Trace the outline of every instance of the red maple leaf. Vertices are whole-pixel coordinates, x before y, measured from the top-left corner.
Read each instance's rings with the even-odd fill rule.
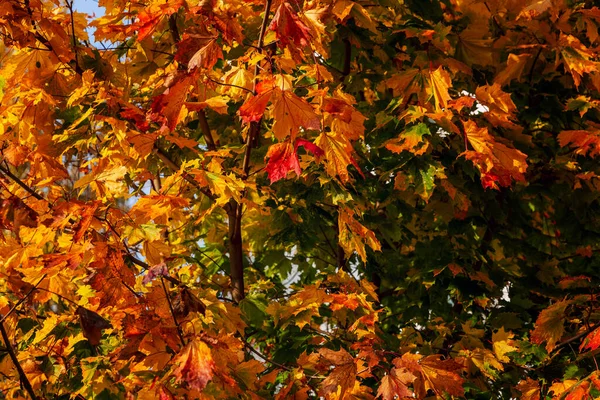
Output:
[[[279,7],[269,27],[270,30],[274,31],[277,38],[283,46],[293,43],[297,46],[306,46],[309,44],[310,36],[310,30],[304,23],[300,21],[296,13],[288,2],[284,2]]]
[[[314,154],[318,158],[324,154],[323,150],[313,143],[307,140],[299,138],[295,142],[294,146],[288,141],[276,144],[271,146],[266,156],[269,160],[267,164],[266,169],[270,182],[273,183],[281,179],[286,177],[289,171],[294,170],[298,176],[301,172],[297,151],[298,147],[302,145],[306,149]]]

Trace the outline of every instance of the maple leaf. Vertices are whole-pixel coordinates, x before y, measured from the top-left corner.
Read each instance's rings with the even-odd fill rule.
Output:
[[[540,400],[540,387],[538,382],[530,378],[525,379],[527,380],[522,380],[517,384],[516,388],[522,395],[521,399],[528,400]]]
[[[277,39],[281,42],[282,46],[286,46],[292,43],[297,46],[303,47],[308,45],[310,40],[310,30],[298,17],[289,2],[282,2],[278,8],[269,26],[269,29],[275,32]]]
[[[506,363],[510,361],[509,357],[505,354],[512,352],[518,351],[518,348],[514,346],[515,342],[511,339],[515,336],[510,331],[508,332],[504,331],[504,328],[500,328],[497,332],[493,333],[492,336],[493,349],[496,356],[499,361]]]
[[[498,73],[494,79],[494,83],[502,86],[508,84],[510,81],[515,80],[519,81],[524,70],[526,65],[530,58],[530,54],[525,54],[517,55],[510,53],[506,62],[506,67]]]
[[[435,110],[437,111],[441,111],[446,108],[451,98],[447,90],[452,86],[451,79],[448,73],[440,66],[434,71],[430,73],[430,89],[434,100]]]
[[[351,256],[356,251],[365,264],[367,260],[366,256],[365,243],[375,251],[381,251],[381,245],[376,237],[374,232],[365,227],[353,218],[355,212],[346,207],[340,206],[338,215],[339,237],[339,244],[344,250],[347,256]]]
[[[273,89],[262,91],[264,92],[258,92],[258,94],[250,98],[241,106],[239,110],[239,114],[242,119],[243,123],[257,122],[262,119],[274,89]]]
[[[531,341],[536,344],[541,344],[546,342],[546,349],[549,353],[564,334],[564,324],[566,317],[565,313],[567,308],[572,302],[568,300],[563,300],[555,303],[541,312],[538,317],[535,324],[535,328],[531,333]]]
[[[493,39],[482,38],[482,32],[475,28],[467,29],[457,35],[458,42],[456,48],[456,52],[455,57],[470,66],[476,64],[484,66],[494,64],[493,53]]]
[[[394,365],[398,368],[405,368],[418,378],[413,382],[416,393],[419,398],[424,398],[428,390],[432,390],[439,395],[446,393],[452,396],[462,396],[464,392],[462,385],[464,380],[457,372],[463,369],[462,365],[451,359],[443,360],[437,355],[424,356],[410,353],[406,353],[400,358],[393,359]]]
[[[211,351],[205,342],[197,338],[195,338],[188,343],[180,352],[173,362],[178,363],[178,367],[174,370],[173,374],[178,382],[185,382],[192,388],[200,391],[204,389],[208,382],[212,380],[215,366]]]
[[[594,72],[597,68],[597,63],[589,60],[595,56],[574,36],[561,33],[559,40],[560,52],[567,70],[570,72],[576,87],[578,87],[584,74]]]
[[[595,130],[591,131],[585,130],[568,130],[559,133],[558,138],[559,144],[563,147],[569,146],[575,149],[575,154],[588,155],[591,157],[597,157],[600,153],[600,132]]]
[[[492,380],[497,380],[497,374],[496,370],[504,370],[503,365],[497,360],[492,351],[482,348],[477,348],[473,350],[461,350],[459,354],[481,371],[486,377]]]
[[[382,397],[383,400],[393,400],[397,398],[414,398],[414,393],[406,387],[416,379],[416,377],[406,369],[402,368],[392,368],[389,374],[385,375],[381,380],[376,397]]]
[[[574,384],[574,388],[572,388],[564,398],[566,400],[591,400],[594,398],[588,393],[589,387],[589,382],[584,381],[580,383],[575,385]]]
[[[275,144],[270,147],[265,158],[269,159],[266,168],[270,182],[273,183],[281,179],[286,177],[288,172],[292,170],[299,176],[301,173],[298,157],[292,144],[288,141]]]
[[[600,346],[600,329],[596,328],[585,337],[580,346],[580,351],[587,349],[591,351],[598,349]]]
[[[286,177],[288,172],[292,170],[300,177],[301,169],[297,153],[298,146],[302,146],[313,153],[318,158],[324,154],[320,148],[311,142],[304,139],[298,138],[293,145],[288,141],[272,145],[269,149],[265,158],[269,159],[266,168],[270,182],[273,183],[281,179]]]
[[[291,90],[275,90],[272,100],[273,104],[272,114],[274,121],[272,129],[275,137],[281,141],[289,135],[294,141],[300,128],[309,129],[320,130],[321,126],[321,121],[318,115],[314,111],[313,107],[303,99],[294,94]]]
[[[494,120],[498,120],[502,122],[508,122],[509,119],[516,110],[516,107],[510,95],[502,90],[500,84],[495,84],[493,85],[481,86],[476,89],[477,100],[489,108],[489,114],[493,115]]]
[[[330,176],[339,176],[341,181],[344,183],[348,182],[350,179],[347,168],[350,164],[354,165],[358,172],[362,175],[360,168],[352,156],[353,150],[352,146],[348,139],[339,135],[329,134],[326,132],[322,132],[315,141],[316,145],[324,151],[324,157],[327,161],[325,164],[325,169]]]
[[[471,121],[464,122],[464,132],[468,141],[473,147],[475,152],[469,151],[465,151],[462,155],[469,160],[473,161],[482,174],[481,178],[483,186],[498,189],[498,184],[501,186],[510,186],[513,180],[523,182],[525,178],[524,174],[527,168],[526,155],[518,150],[509,147],[496,141],[488,132],[487,128],[483,127],[478,127],[475,122]]]
[[[183,5],[183,0],[178,0],[157,6],[154,4],[150,7],[141,11],[137,17],[137,21],[129,27],[129,31],[138,30],[137,40],[141,41],[153,33],[163,18],[171,15],[177,12],[179,8]]]
[[[243,68],[234,67],[224,75],[221,79],[227,84],[221,88],[221,93],[226,94],[233,98],[234,100],[238,100],[246,96],[253,88],[253,78],[250,72]]]
[[[223,59],[223,54],[221,48],[217,43],[215,38],[209,40],[208,43],[198,50],[191,58],[188,63],[188,72],[201,67],[207,69],[212,69],[219,59]]]
[[[204,109],[208,107],[220,114],[227,114],[228,108],[228,104],[229,98],[226,96],[216,96],[207,99],[201,102],[186,102],[185,104],[186,108],[190,111],[199,111]]]
[[[560,382],[555,382],[550,386],[549,391],[549,392],[553,392],[554,396],[554,398],[561,398],[564,393],[568,392],[570,388],[574,386],[578,381],[572,379],[568,379]]]
[[[187,97],[191,85],[193,81],[193,76],[189,75],[185,75],[179,79],[162,94],[156,97],[153,101],[151,108],[154,115],[150,116],[154,120],[159,121],[164,118],[166,121],[166,125],[172,132],[180,121],[182,108]]]
[[[334,367],[325,380],[321,384],[322,391],[325,396],[331,393],[339,393],[339,398],[344,398],[344,394],[349,390],[354,388],[356,379],[357,369],[354,359],[346,350],[342,349],[335,351],[325,348],[318,351],[323,361]]]
[[[91,345],[96,346],[100,343],[100,339],[102,334],[102,330],[112,328],[111,324],[97,313],[80,306],[76,309],[76,313],[80,318],[80,322],[85,336]]]
[[[385,145],[387,149],[395,153],[400,153],[403,151],[407,151],[417,155],[421,155],[427,151],[428,147],[427,143],[423,141],[423,136],[431,134],[426,124],[420,123],[410,127],[403,132],[399,138],[388,141]]]

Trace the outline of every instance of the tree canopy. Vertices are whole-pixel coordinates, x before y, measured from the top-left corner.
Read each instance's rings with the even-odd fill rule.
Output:
[[[62,399],[451,399],[592,399],[600,396],[600,374],[596,356],[600,345],[599,258],[600,219],[600,41],[600,9],[590,0],[98,0],[105,14],[91,17],[76,11],[75,0],[1,0],[0,5],[0,386],[3,398]]]

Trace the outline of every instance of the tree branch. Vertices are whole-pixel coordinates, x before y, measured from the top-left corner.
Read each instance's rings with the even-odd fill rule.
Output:
[[[212,151],[216,151],[216,145],[211,133],[210,127],[207,120],[206,114],[204,110],[197,111],[198,117],[199,127],[204,137],[207,144],[207,148]]]
[[[243,205],[237,203],[234,199],[230,199],[227,210],[229,223],[229,236],[230,272],[233,288],[232,293],[233,299],[238,302],[245,298],[243,268],[243,255],[241,226],[241,222],[243,210]],[[260,132],[261,119],[260,121],[251,122],[246,141],[246,145],[242,168],[242,180],[246,180],[249,175],[252,144]],[[272,0],[266,0],[263,19],[258,40],[258,50],[262,52],[265,34],[269,20],[270,9],[272,4]],[[258,80],[259,67],[257,63],[255,67],[255,72],[253,86],[253,93],[255,93]],[[243,196],[245,195],[245,190]]]
[[[28,393],[33,400],[37,400],[38,398],[35,393],[31,384],[22,367],[19,362],[18,358],[12,345],[10,342],[7,332],[2,321],[0,324],[0,333],[5,344],[8,353],[11,359],[17,370],[21,383],[24,388]]]
[[[33,197],[39,200],[44,200],[43,196],[42,196],[23,182],[17,177],[8,169],[0,165],[0,172],[7,176],[16,183]]]

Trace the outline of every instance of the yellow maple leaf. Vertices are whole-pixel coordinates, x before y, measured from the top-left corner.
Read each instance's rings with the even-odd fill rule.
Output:
[[[366,258],[365,243],[375,251],[381,251],[381,245],[376,237],[374,232],[365,227],[353,218],[354,211],[345,206],[340,206],[338,217],[339,235],[339,243],[348,257],[356,251],[362,260],[366,263]]]
[[[555,382],[550,386],[549,391],[549,392],[553,392],[553,398],[557,399],[561,398],[564,393],[568,392],[570,388],[574,386],[578,381],[573,379],[567,379],[567,380]]]
[[[223,76],[222,80],[229,85],[236,85],[234,86],[229,86],[225,85],[221,87],[221,93],[229,96],[236,101],[246,97],[249,94],[253,87],[253,75],[245,68],[234,67]]]
[[[447,107],[448,102],[451,98],[447,90],[452,86],[451,79],[448,73],[440,66],[434,71],[430,73],[430,86],[429,90],[434,99],[435,111],[441,111]]]
[[[303,99],[294,94],[291,90],[281,90],[275,89],[271,99],[273,104],[272,115],[274,121],[272,129],[276,138],[280,140],[285,139],[289,134],[293,143],[300,128],[309,129],[320,130],[321,126],[321,121],[311,105]]]
[[[353,150],[352,145],[346,137],[325,132],[322,132],[315,140],[315,144],[324,151],[325,169],[328,174],[333,177],[338,176],[343,183],[349,182],[350,178],[347,168],[350,164],[354,165],[361,174],[360,170],[352,156]]]
[[[500,328],[498,331],[492,334],[493,349],[496,356],[499,361],[505,363],[510,361],[509,357],[506,354],[511,352],[518,351],[518,347],[514,346],[515,342],[512,339],[514,335],[513,333],[504,331],[504,328]]]

